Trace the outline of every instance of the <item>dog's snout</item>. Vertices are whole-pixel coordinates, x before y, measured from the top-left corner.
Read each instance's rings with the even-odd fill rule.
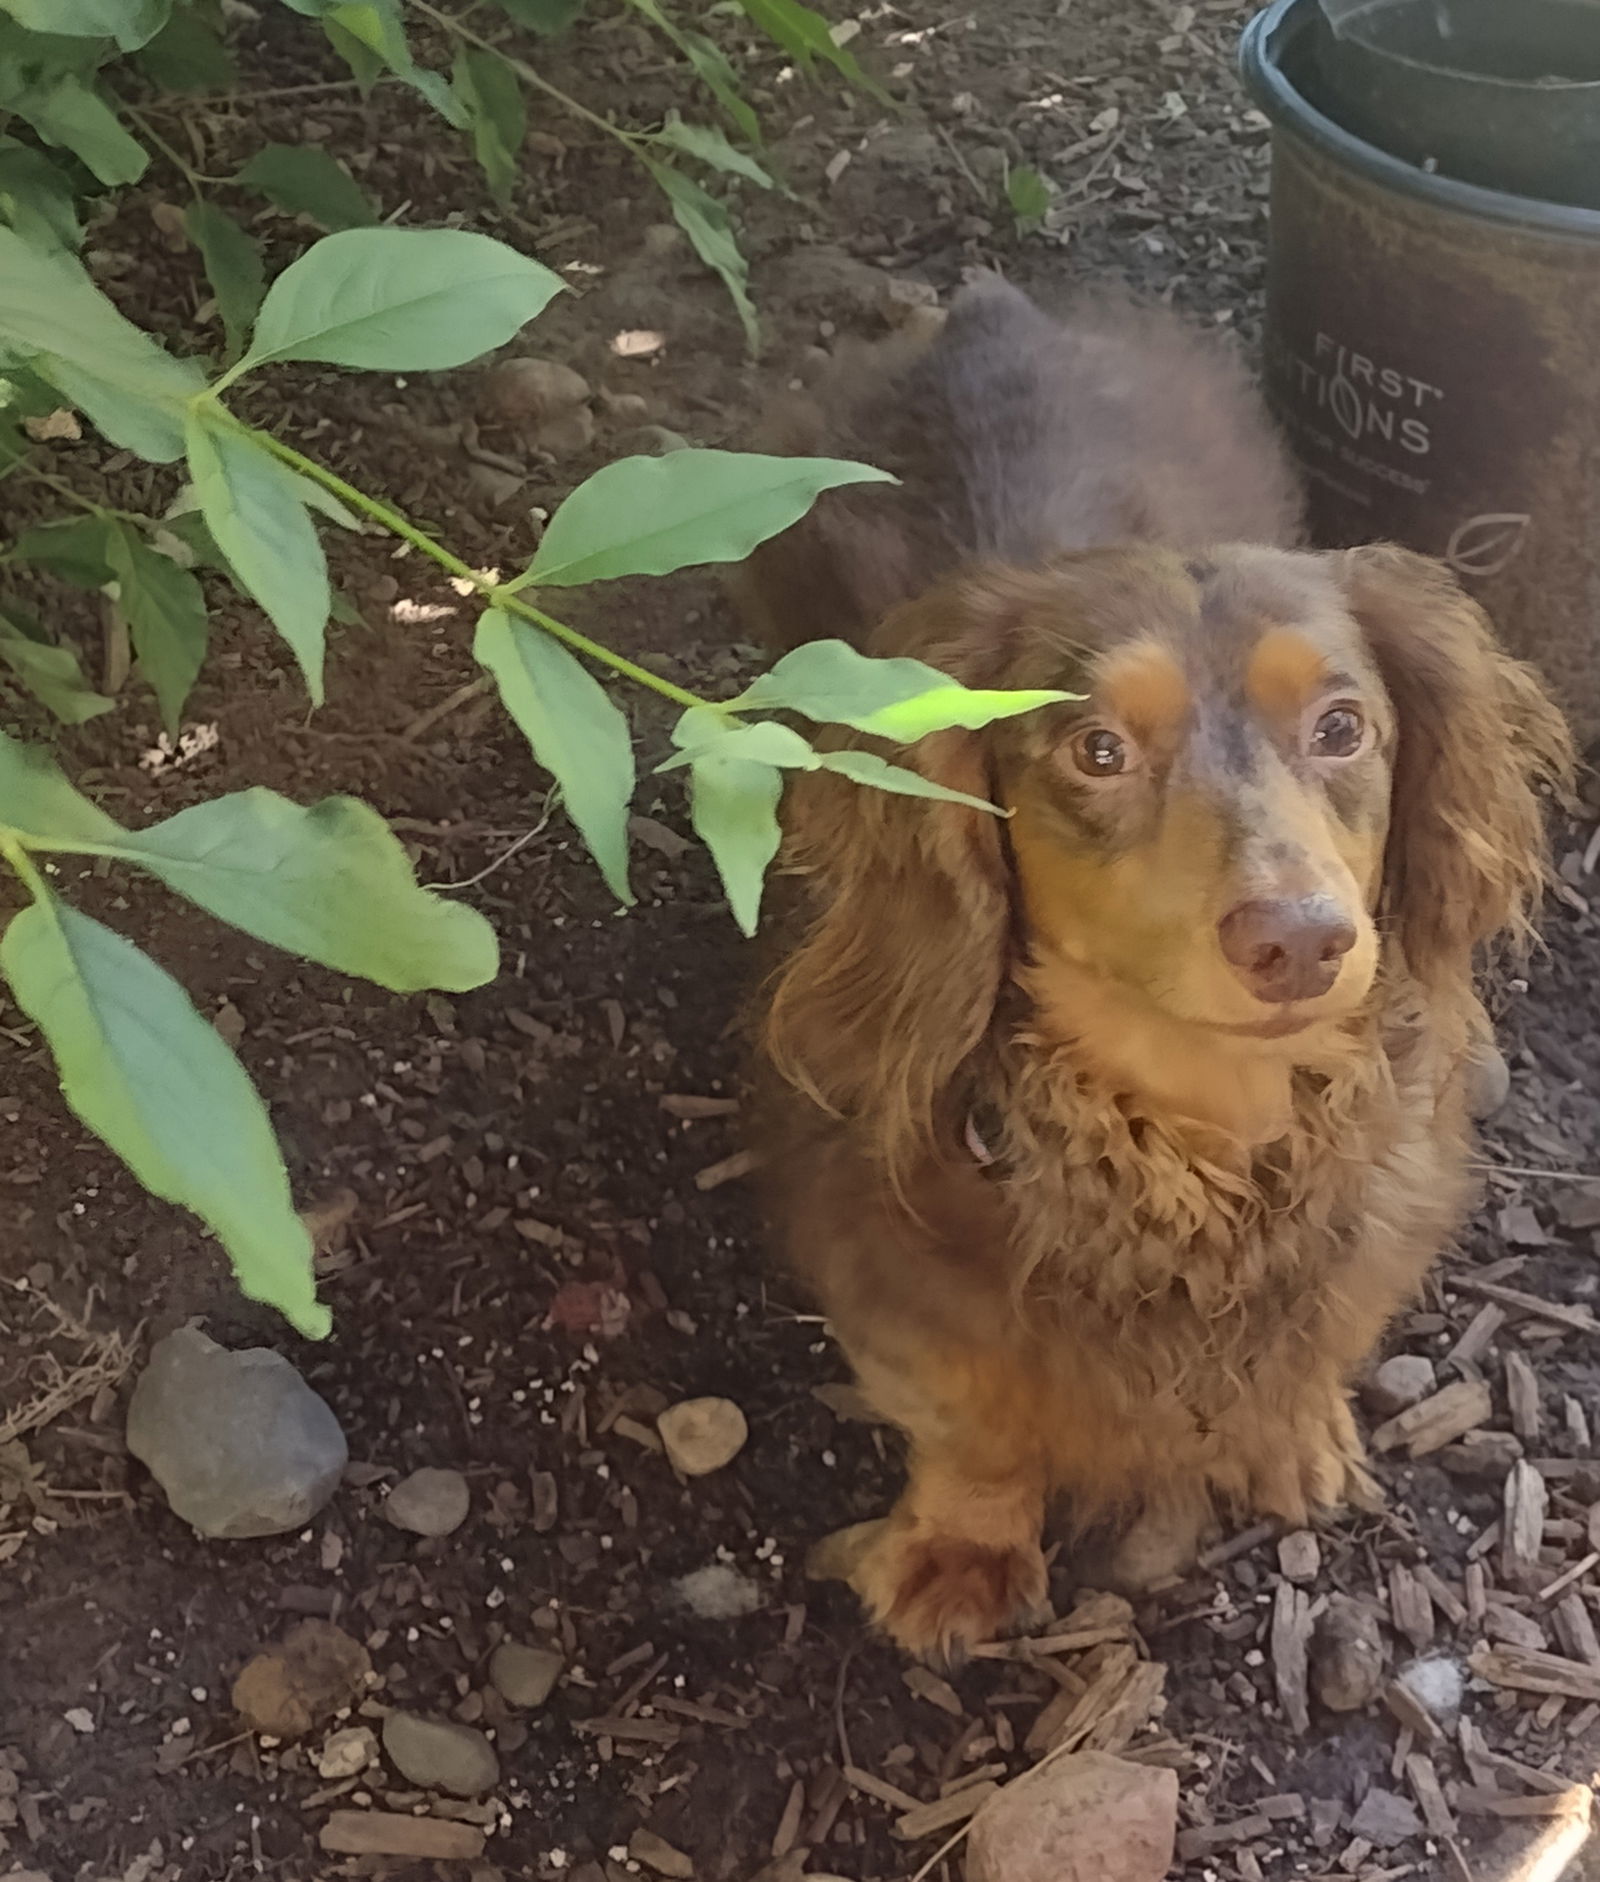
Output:
[[[1357,941],[1355,926],[1336,900],[1326,894],[1292,899],[1259,899],[1237,905],[1217,926],[1223,953],[1249,991],[1265,1003],[1285,1003],[1313,999],[1329,991],[1338,977],[1342,960]]]

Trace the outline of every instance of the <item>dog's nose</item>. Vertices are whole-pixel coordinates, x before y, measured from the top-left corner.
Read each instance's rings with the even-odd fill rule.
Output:
[[[1317,998],[1334,986],[1342,960],[1356,942],[1356,929],[1336,900],[1324,894],[1294,899],[1262,899],[1241,903],[1220,920],[1218,931],[1223,953],[1251,994],[1266,1003],[1286,1003]]]

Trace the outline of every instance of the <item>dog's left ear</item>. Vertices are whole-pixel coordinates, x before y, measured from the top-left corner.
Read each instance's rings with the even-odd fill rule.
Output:
[[[1395,706],[1398,724],[1390,830],[1384,868],[1384,904],[1412,973],[1429,987],[1469,986],[1477,949],[1502,936],[1520,944],[1531,937],[1533,916],[1548,873],[1543,798],[1569,791],[1575,756],[1566,722],[1534,670],[1502,652],[1485,615],[1441,562],[1383,545],[1344,552],[1335,558],[1352,612],[1364,632]]]

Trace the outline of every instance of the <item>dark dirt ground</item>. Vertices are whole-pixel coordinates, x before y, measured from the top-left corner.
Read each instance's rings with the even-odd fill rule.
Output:
[[[461,882],[502,934],[507,971],[481,993],[403,1001],[269,953],[113,875],[67,885],[152,950],[229,1026],[269,1101],[305,1205],[353,1192],[354,1216],[323,1262],[337,1333],[313,1348],[241,1301],[190,1222],[149,1201],[63,1111],[31,1033],[0,1006],[0,1868],[130,1882],[372,1873],[374,1864],[316,1855],[318,1827],[334,1802],[428,1806],[380,1771],[331,1786],[299,1748],[241,1738],[227,1695],[241,1662],[303,1615],[328,1617],[368,1644],[379,1678],[372,1699],[493,1727],[505,1768],[480,1875],[623,1882],[641,1825],[687,1854],[701,1882],[822,1874],[878,1882],[922,1872],[944,1839],[896,1840],[897,1809],[841,1774],[847,1765],[923,1801],[979,1767],[1017,1771],[1044,1703],[1120,1676],[1106,1653],[977,1662],[945,1685],[909,1671],[802,1562],[819,1533],[883,1510],[896,1485],[896,1441],[818,1400],[844,1369],[806,1305],[766,1264],[748,1185],[694,1180],[739,1147],[737,1118],[683,1121],[662,1100],[739,1091],[738,1007],[751,969],[673,788],[641,792],[636,911],[619,914],[558,816],[542,827],[543,786],[517,737],[482,698],[417,726],[471,676],[467,608],[413,560],[372,537],[333,544],[337,577],[362,618],[338,634],[326,709],[313,718],[279,652],[229,599],[190,718],[218,728],[216,748],[179,769],[141,770],[155,727],[147,695],[66,739],[67,762],[113,811],[139,820],[241,784],[362,794],[399,823],[428,881]],[[540,507],[654,424],[706,445],[735,440],[760,399],[847,331],[882,331],[886,273],[945,289],[986,259],[1041,290],[1114,273],[1250,339],[1260,296],[1267,137],[1231,77],[1239,5],[1019,0],[964,14],[915,0],[868,11],[856,47],[910,107],[902,118],[760,59],[755,83],[797,200],[742,204],[770,349],[750,368],[723,297],[663,226],[663,206],[608,141],[542,109],[512,210],[495,211],[454,135],[396,87],[361,102],[287,14],[244,29],[250,92],[156,123],[219,175],[267,140],[327,140],[403,220],[463,219],[541,254],[575,287],[515,348],[578,365],[600,392],[593,450],[555,464],[474,418],[474,372],[410,382],[306,371],[274,378],[253,413],[486,566],[526,557]],[[1187,1876],[1491,1878],[1504,1817],[1600,1763],[1596,1704],[1473,1685],[1463,1729],[1409,1740],[1380,1704],[1290,1733],[1277,1707],[1270,1623],[1280,1577],[1275,1541],[1263,1538],[1136,1616],[1146,1656],[1166,1665],[1165,1709],[1094,1738],[1180,1770]],[[1600,942],[1583,824],[1567,832],[1546,957],[1500,996],[1514,1094],[1488,1137],[1487,1206],[1395,1344],[1492,1384],[1496,1430],[1510,1425],[1505,1379],[1530,1361],[1538,1401],[1517,1411],[1522,1445],[1550,1486],[1549,1579],[1595,1547],[1600,1477],[1585,1461],[1600,1408],[1594,1305],[1600,1164]],[[287,1350],[338,1412],[361,1470],[305,1535],[264,1543],[197,1542],[122,1450],[126,1378],[148,1341],[195,1315],[220,1339]],[[1391,1509],[1326,1531],[1313,1596],[1352,1591],[1377,1604],[1396,1664],[1425,1642],[1458,1657],[1487,1639],[1595,1662],[1593,1562],[1563,1599],[1498,1588],[1485,1532],[1501,1511],[1499,1475],[1465,1477],[1460,1455],[1383,1466]],[[694,685],[731,684],[754,660],[709,581],[691,577],[583,597],[572,618]],[[205,293],[195,258],[164,243],[161,208],[183,185],[161,169],[91,239],[102,280],[126,307],[192,346]],[[675,96],[660,47],[629,19],[605,14],[566,51],[532,47],[547,73],[593,100],[621,81],[640,122]],[[664,1400],[714,1392],[744,1408],[752,1441],[726,1472],[687,1484],[631,1436]],[[382,1485],[425,1463],[467,1473],[473,1512],[445,1541],[414,1542],[379,1516]],[[485,1657],[502,1633],[561,1644],[569,1670],[543,1710],[512,1717],[485,1687]],[[698,1620],[672,1592],[675,1577],[720,1561],[755,1584],[760,1608],[734,1622]],[[1048,231],[1018,240],[1001,197],[1006,162],[1035,162],[1060,188]],[[58,447],[60,472],[154,507],[170,492],[88,444]],[[1430,1755],[1455,1821],[1414,1835],[1381,1795],[1412,1796],[1405,1755]],[[1470,1290],[1487,1279],[1579,1310],[1557,1328]],[[613,1289],[605,1331],[585,1325],[577,1281]],[[665,338],[650,359],[618,357],[612,335],[641,328]],[[665,741],[650,701],[636,715],[645,757]],[[306,231],[262,217],[286,259]]]

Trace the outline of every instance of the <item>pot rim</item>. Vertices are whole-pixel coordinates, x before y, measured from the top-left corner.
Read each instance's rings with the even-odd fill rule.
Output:
[[[1421,169],[1359,138],[1317,109],[1287,78],[1281,58],[1292,37],[1306,29],[1319,0],[1274,0],[1247,23],[1241,40],[1239,65],[1247,90],[1277,131],[1289,132],[1343,168],[1430,207],[1519,228],[1529,233],[1600,243],[1600,211],[1498,191]]]

